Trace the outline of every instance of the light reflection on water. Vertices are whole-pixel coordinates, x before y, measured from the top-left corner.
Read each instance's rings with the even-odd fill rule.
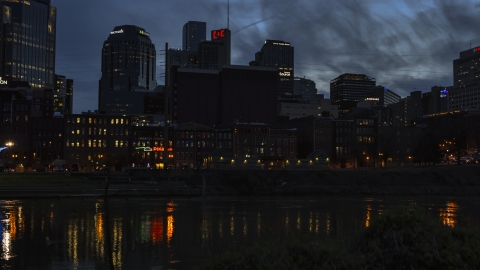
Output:
[[[105,229],[109,225],[112,250],[111,255],[115,269],[154,269],[182,269],[197,266],[214,254],[268,239],[280,239],[291,233],[310,234],[314,239],[325,241],[369,227],[372,221],[386,210],[395,206],[417,204],[440,216],[444,225],[452,227],[480,226],[480,219],[477,214],[480,209],[478,199],[431,198],[403,199],[398,197],[393,199],[357,198],[319,198],[315,200],[288,198],[226,199],[222,198],[201,200],[179,199],[173,200],[113,199],[108,201],[109,221],[105,221],[105,203],[101,200],[84,200],[66,199],[61,201],[39,200],[0,201],[1,264],[10,268],[49,268],[53,266],[58,269],[94,268],[103,269],[108,267],[108,263],[105,245],[107,236]],[[31,260],[23,260],[27,251]]]
[[[455,227],[456,221],[456,213],[459,207],[458,206],[455,202],[447,201],[444,208],[440,208],[440,216],[442,219],[443,224],[451,227]]]

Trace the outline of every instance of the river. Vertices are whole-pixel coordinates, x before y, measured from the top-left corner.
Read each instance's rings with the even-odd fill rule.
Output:
[[[0,219],[1,263],[2,269],[108,269],[110,260],[117,269],[189,269],[197,267],[216,254],[241,247],[247,247],[255,243],[276,239],[283,239],[290,235],[306,235],[323,243],[341,237],[347,237],[368,227],[371,221],[388,209],[413,204],[420,205],[439,218],[446,226],[472,228],[480,228],[480,197],[442,197],[438,196],[404,197],[389,197],[271,197],[163,198],[110,198],[106,205],[103,199],[82,198],[0,200]]]

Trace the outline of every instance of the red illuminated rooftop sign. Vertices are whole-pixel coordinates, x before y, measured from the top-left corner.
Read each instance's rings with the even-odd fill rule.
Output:
[[[221,29],[219,30],[213,30],[211,35],[212,40],[216,40],[222,38],[226,37],[225,36],[225,29]]]
[[[480,47],[477,47],[473,49],[473,52],[479,52],[480,51]]]

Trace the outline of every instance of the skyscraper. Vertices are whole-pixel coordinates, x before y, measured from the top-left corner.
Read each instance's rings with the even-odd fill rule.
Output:
[[[99,88],[98,107],[100,111],[104,111],[112,113],[132,113],[135,107],[143,106],[143,95],[139,92],[152,91],[157,87],[156,76],[156,53],[155,46],[151,41],[149,36],[150,34],[140,27],[131,25],[116,26],[104,43],[102,51],[102,77],[99,82]],[[142,107],[139,111],[143,111]]]
[[[448,91],[448,105],[449,111],[471,108],[480,108],[480,101],[478,98],[480,95],[480,68],[479,64],[480,58],[480,46],[460,52],[460,58],[453,61],[454,81],[454,87]]]
[[[198,44],[201,42],[206,40],[206,22],[193,21],[189,21],[183,26],[182,45],[182,49],[185,51],[197,51],[198,49]]]
[[[334,79],[330,82],[330,95],[331,101],[333,105],[338,105],[339,113],[339,117],[340,117],[348,113],[352,107],[356,107],[356,105],[359,101],[364,99],[366,95],[372,88],[376,86],[376,79],[363,74],[343,74],[338,77]]]
[[[250,66],[258,66],[273,67],[278,68],[279,72],[279,80],[278,95],[281,96],[286,95],[293,94],[294,88],[294,49],[289,42],[287,42],[276,40],[266,40],[261,50],[255,54],[255,60],[250,62]]]
[[[56,22],[56,8],[51,5],[51,0],[32,0],[28,1],[24,0],[1,0],[0,5],[1,14],[0,23],[0,76],[11,80],[28,82],[32,87],[45,88],[53,88],[55,84],[54,76],[55,64]]]
[[[219,69],[225,65],[230,65],[231,61],[231,31],[228,29],[221,29],[217,30],[211,30],[211,41],[205,41],[201,42],[198,46],[198,56],[199,68],[204,69]]]
[[[480,47],[475,47],[477,48],[470,49],[460,52],[460,58],[453,61],[454,81],[454,87],[467,87],[471,86],[478,85],[480,81],[479,74],[480,76],[480,66],[477,64],[480,60]]]
[[[389,89],[381,85],[373,87],[370,91],[366,92],[365,99],[368,100],[373,101],[377,101],[376,103],[381,106],[387,106],[391,104],[394,104],[399,102],[401,98],[400,96]]]

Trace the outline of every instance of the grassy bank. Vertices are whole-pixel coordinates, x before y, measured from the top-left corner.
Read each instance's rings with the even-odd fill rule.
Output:
[[[80,177],[76,177],[68,176],[63,173],[6,173],[4,172],[0,174],[0,187],[10,187],[14,186],[21,187],[49,186],[55,187],[58,186],[93,187],[101,187],[101,183],[98,181],[89,181],[84,179]]]
[[[480,165],[464,165],[462,166],[442,166],[416,167],[404,169],[376,170],[346,170],[298,171],[216,171],[206,175],[207,182],[207,195],[308,195],[312,196],[321,195],[480,195]],[[202,186],[202,178],[198,177],[188,182],[192,185]]]
[[[480,269],[480,231],[453,229],[442,224],[441,221],[417,207],[403,207],[389,211],[372,222],[371,226],[360,235],[351,239],[338,241],[327,246],[300,237],[283,242],[274,241],[260,244],[237,252],[230,252],[211,259],[202,269]]]

